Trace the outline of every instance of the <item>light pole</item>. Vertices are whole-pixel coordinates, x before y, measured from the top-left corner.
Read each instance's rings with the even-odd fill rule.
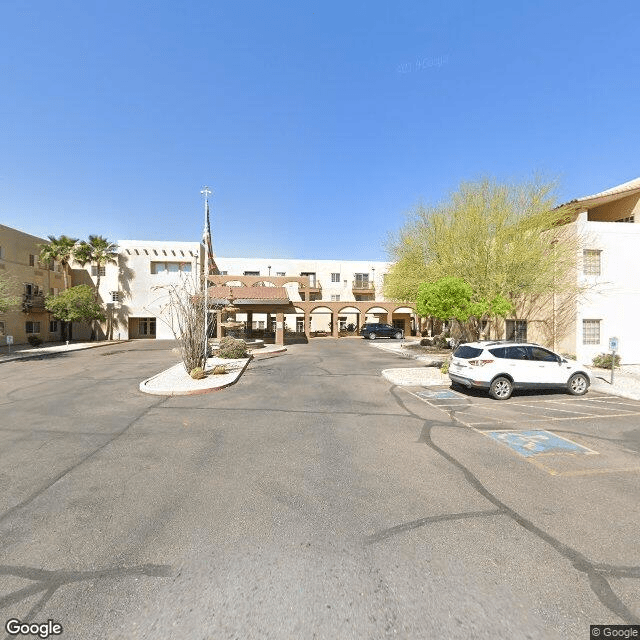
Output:
[[[209,264],[209,248],[211,245],[211,240],[209,214],[209,206],[208,197],[212,192],[207,185],[200,191],[204,196],[204,200],[205,216],[202,243],[204,247],[204,337],[204,354],[203,369],[205,369],[208,355],[208,286]]]

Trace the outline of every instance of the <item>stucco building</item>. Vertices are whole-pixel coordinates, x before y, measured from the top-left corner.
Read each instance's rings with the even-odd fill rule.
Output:
[[[39,259],[42,244],[47,244],[48,240],[8,227],[0,225],[0,274],[8,280],[10,293],[18,298],[18,305],[5,313],[0,313],[0,342],[5,345],[7,336],[12,336],[15,344],[25,344],[30,336],[35,336],[45,342],[60,340],[60,323],[51,316],[44,307],[45,295],[55,294],[64,289],[64,281],[61,264],[45,264]]]
[[[582,197],[567,203],[575,213],[575,220],[572,224],[580,240],[580,252],[576,276],[587,288],[585,295],[577,301],[572,330],[562,342],[562,349],[576,355],[579,361],[590,363],[594,355],[608,351],[609,338],[615,337],[619,338],[619,351],[622,363],[631,364],[640,364],[640,333],[637,328],[640,315],[640,277],[635,269],[640,248],[640,177],[593,195]]]
[[[385,300],[381,291],[390,263],[363,261],[260,259],[215,257],[215,264],[209,277],[211,312],[211,323],[220,329],[221,309],[231,298],[240,309],[236,319],[245,323],[247,331],[272,333],[275,341],[282,344],[286,334],[310,335],[321,332],[335,334],[350,326],[359,326],[366,321],[382,321],[392,323],[409,333],[413,328],[412,308]],[[173,338],[172,326],[176,324],[169,305],[168,287],[179,286],[195,292],[204,266],[202,245],[198,243],[123,240],[118,242],[119,252],[117,265],[106,265],[102,270],[99,297],[106,305],[108,318],[103,327],[105,337],[123,338],[160,339]],[[95,286],[98,274],[74,268],[74,283],[91,280]]]

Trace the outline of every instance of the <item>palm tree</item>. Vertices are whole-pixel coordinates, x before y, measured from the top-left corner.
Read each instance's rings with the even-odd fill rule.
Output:
[[[75,260],[84,266],[88,263],[96,267],[97,276],[95,294],[96,300],[98,299],[101,274],[101,268],[108,264],[117,264],[118,246],[102,236],[98,235],[89,235],[88,242],[82,241],[78,246],[74,253]]]
[[[88,241],[81,241],[74,252],[74,259],[83,267],[88,263],[96,267],[97,280],[94,295],[97,303],[99,300],[99,291],[101,276],[101,269],[108,264],[117,264],[118,248],[116,244],[99,235],[89,235]],[[91,340],[96,337],[97,332],[93,324]]]
[[[77,248],[78,239],[71,238],[63,234],[58,238],[52,235],[48,235],[49,243],[41,245],[40,258],[43,262],[49,263],[53,261],[60,263],[63,272],[64,284],[65,289],[68,289],[68,270],[69,264],[74,257],[75,252]]]

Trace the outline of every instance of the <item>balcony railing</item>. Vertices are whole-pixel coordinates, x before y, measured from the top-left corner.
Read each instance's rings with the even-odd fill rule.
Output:
[[[357,280],[352,281],[352,289],[356,290],[367,291],[372,291],[376,288],[373,281]]]
[[[35,295],[29,294],[23,294],[22,303],[22,307],[24,312],[44,310],[45,308],[45,296],[40,294]]]

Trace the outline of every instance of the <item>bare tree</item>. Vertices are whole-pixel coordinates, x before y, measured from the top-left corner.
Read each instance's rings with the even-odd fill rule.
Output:
[[[178,343],[182,361],[186,370],[189,374],[196,368],[205,368],[208,353],[205,353],[205,306],[204,297],[201,290],[192,278],[183,276],[176,282],[155,287],[165,293],[158,301],[162,303],[160,319],[170,327]],[[208,337],[215,335],[215,326],[212,320],[208,324]],[[222,305],[209,305],[209,313],[213,310],[221,308]]]

